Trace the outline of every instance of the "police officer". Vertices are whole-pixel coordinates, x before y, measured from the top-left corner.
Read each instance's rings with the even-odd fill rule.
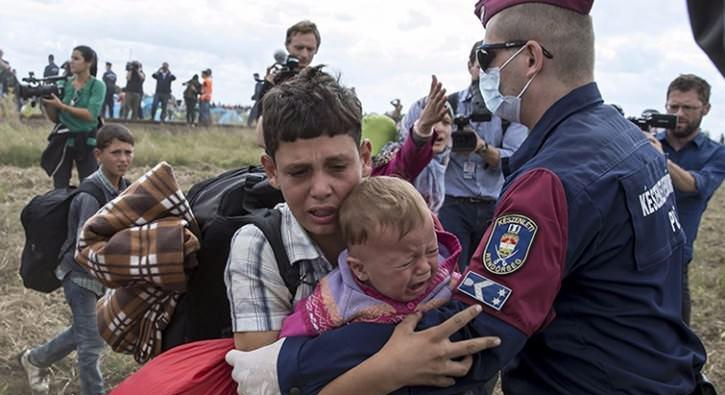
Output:
[[[477,56],[481,67],[480,90],[488,108],[506,120],[524,123],[532,131],[510,161],[512,174],[506,181],[493,218],[459,284],[454,302],[424,314],[416,332],[411,331],[416,319],[408,319],[398,326],[353,324],[312,339],[291,338],[277,344],[279,354],[276,369],[282,393],[314,393],[334,379],[322,392],[363,391],[368,394],[388,393],[407,385],[451,386],[450,376],[467,376],[440,393],[459,393],[502,370],[502,388],[506,394],[692,394],[705,359],[705,350],[696,335],[684,324],[680,310],[684,236],[675,207],[674,192],[664,158],[655,151],[637,128],[604,102],[593,79],[594,41],[589,0],[479,0],[476,9],[487,34]],[[452,359],[462,355],[455,340],[493,334],[501,338],[501,346],[478,353],[469,371]],[[450,339],[438,329],[458,327],[471,305],[484,310]],[[362,360],[384,345],[383,349],[366,361]]]
[[[476,52],[481,42],[476,42],[470,52],[467,61],[467,66],[471,81],[467,88],[452,94],[449,98],[457,116],[461,115],[470,118],[469,128],[477,134],[477,144],[473,150],[453,149],[445,171],[445,199],[439,213],[440,220],[446,230],[456,235],[461,243],[462,249],[459,267],[465,268],[493,215],[496,201],[500,194],[504,181],[503,163],[514,153],[525,139],[528,132],[527,128],[517,122],[508,122],[495,115],[488,114],[478,94],[479,88],[480,69],[476,57]],[[477,119],[482,110],[487,117]],[[407,116],[415,110],[411,109]]]

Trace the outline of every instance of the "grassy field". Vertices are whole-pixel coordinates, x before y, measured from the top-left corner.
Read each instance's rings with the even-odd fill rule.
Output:
[[[47,295],[24,289],[17,274],[20,254],[24,240],[19,219],[20,210],[30,198],[51,188],[52,182],[37,165],[49,126],[31,127],[20,124],[0,123],[0,213],[0,378],[0,394],[12,395],[29,393],[25,379],[15,359],[18,352],[25,348],[39,344],[63,329],[69,323],[69,312],[61,291]],[[138,137],[136,167],[129,177],[135,178],[159,161],[165,160],[173,165],[180,184],[184,190],[194,183],[234,166],[257,161],[260,151],[251,147],[252,131],[244,129],[218,130],[195,129],[168,131],[147,129],[134,131]],[[693,328],[701,337],[709,353],[709,361],[705,371],[724,391],[725,381],[725,245],[720,238],[722,226],[725,222],[725,189],[721,189],[713,199],[705,215],[696,246],[696,256],[691,268],[691,282],[694,304]],[[102,367],[109,390],[138,367],[130,356],[112,353],[109,349],[104,356]],[[52,367],[52,394],[78,394],[77,373],[72,356]]]

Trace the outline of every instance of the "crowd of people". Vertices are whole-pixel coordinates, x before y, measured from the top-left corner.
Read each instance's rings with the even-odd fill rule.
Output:
[[[165,61],[151,76],[156,82],[153,95],[148,95],[143,88],[146,77],[142,63],[138,61],[131,61],[126,64],[125,74],[120,81],[111,62],[105,62],[105,70],[100,78],[106,87],[106,91],[101,114],[104,118],[111,119],[151,120],[164,123],[170,120],[186,121],[187,124],[209,126],[215,122],[211,110],[216,108],[236,112],[241,117],[248,116],[251,106],[229,105],[213,100],[213,87],[212,70],[208,68],[201,71],[201,80],[197,73],[187,81],[182,83],[183,90],[182,94],[183,100],[178,100],[172,93],[172,84],[176,78]],[[21,83],[16,71],[2,56],[0,51],[0,97],[13,92],[19,110],[25,105],[34,102],[34,98],[25,99],[18,95]],[[43,78],[62,76],[71,76],[70,61],[66,61],[59,67],[55,62],[55,57],[51,53],[43,72]],[[150,97],[150,105],[143,106],[146,97]]]
[[[147,392],[170,394],[163,383],[195,385],[194,393],[203,393],[221,380],[243,394],[458,393],[490,394],[499,376],[504,394],[712,394],[714,389],[703,374],[707,352],[690,325],[688,271],[699,224],[709,201],[725,177],[725,148],[704,136],[699,125],[711,109],[709,83],[691,73],[675,77],[664,94],[666,112],[677,117],[675,128],[650,132],[641,130],[604,101],[594,80],[594,39],[590,0],[515,1],[478,0],[475,12],[486,32],[460,60],[467,64],[471,83],[450,93],[435,76],[400,121],[393,135],[379,140],[380,128],[369,128],[357,95],[313,62],[322,41],[316,24],[304,20],[287,29],[284,46],[296,62],[292,70],[270,66],[255,95],[258,102],[257,143],[265,149],[260,161],[271,185],[280,190],[285,202],[273,208],[280,218],[281,252],[257,225],[244,225],[233,236],[224,277],[230,310],[231,338],[194,343],[165,351],[128,378],[113,392],[119,395]],[[87,46],[73,49],[64,96],[42,99],[48,118],[57,124],[42,163],[57,188],[67,187],[74,162],[81,177],[99,185],[111,200],[129,184],[123,177],[132,162],[133,134],[123,126],[97,124],[113,86],[96,79],[97,54]],[[103,393],[103,380],[98,367],[102,342],[96,325],[95,302],[104,289],[73,256],[81,226],[103,203],[80,193],[74,200],[68,238],[57,272],[73,315],[71,326],[46,344],[22,351],[19,359],[33,390],[48,393],[48,366],[77,349],[81,394]],[[186,107],[199,106],[200,123],[207,122],[212,90],[210,69],[184,83]],[[146,79],[140,64],[128,67],[123,116],[137,117],[138,82]],[[152,76],[157,82],[153,108],[160,107],[163,121],[174,76],[165,62]],[[204,363],[233,368],[220,378],[198,382],[190,372]],[[299,274],[299,285],[291,291],[277,260],[282,253]]]

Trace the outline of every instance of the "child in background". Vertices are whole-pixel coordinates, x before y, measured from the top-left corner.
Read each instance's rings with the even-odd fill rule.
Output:
[[[458,276],[455,271],[460,245],[454,236],[442,230],[421,196],[411,184],[398,178],[380,176],[365,179],[353,189],[340,208],[340,228],[347,247],[339,256],[338,267],[319,282],[311,295],[297,303],[294,312],[285,319],[279,337],[315,335],[352,322],[396,323],[412,312],[438,307],[448,301]]]

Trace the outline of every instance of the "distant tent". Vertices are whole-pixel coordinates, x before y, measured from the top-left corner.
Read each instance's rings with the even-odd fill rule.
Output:
[[[244,125],[244,120],[242,116],[236,110],[220,108],[212,109],[212,118],[217,120],[216,123],[223,125]]]

